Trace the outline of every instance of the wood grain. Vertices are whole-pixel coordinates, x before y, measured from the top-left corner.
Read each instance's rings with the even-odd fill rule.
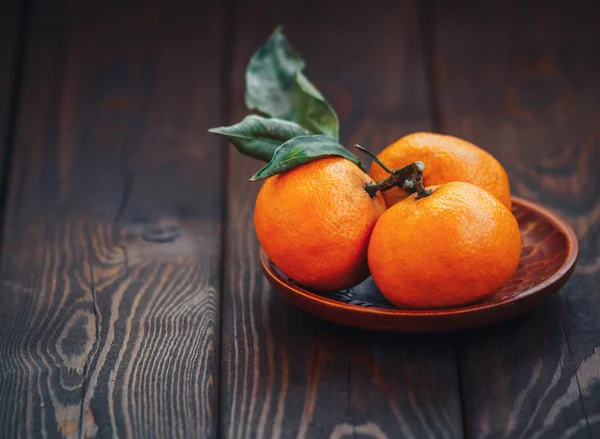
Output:
[[[224,152],[205,129],[221,123],[222,104],[219,71],[223,51],[221,25],[222,10],[216,2],[141,2],[64,2],[33,2],[6,222],[0,279],[0,431],[1,437],[133,437],[215,437],[217,432],[219,289],[223,189],[217,182],[223,178]]]
[[[276,296],[262,275],[253,221],[254,202],[259,186],[245,181],[261,166],[259,162],[242,157],[230,148],[226,263],[227,269],[224,287],[221,379],[221,436],[232,438],[300,437],[309,438],[358,436],[384,438],[461,437],[462,428],[455,357],[451,337],[408,337],[356,331],[324,322],[292,307]],[[389,2],[387,8],[374,8],[367,4],[355,3],[350,8],[345,2],[334,0],[284,3],[270,2],[237,2],[233,19],[235,34],[231,79],[232,123],[241,120],[245,113],[243,102],[244,71],[249,55],[266,39],[273,28],[280,23],[294,46],[307,62],[307,75],[333,104],[341,119],[341,138],[347,146],[357,142],[377,151],[405,133],[430,128],[431,120],[425,84],[416,8],[413,2]],[[368,25],[369,32],[360,31]]]
[[[468,435],[472,437],[594,437],[600,435],[600,360],[600,325],[596,318],[600,310],[597,293],[600,283],[599,265],[600,197],[600,146],[598,120],[600,60],[597,49],[600,39],[595,5],[590,2],[575,5],[565,2],[483,2],[468,1],[458,3],[434,2],[430,24],[435,82],[441,131],[464,137],[492,152],[507,168],[514,193],[538,201],[562,214],[575,228],[580,240],[580,262],[576,273],[557,299],[528,316],[485,331],[465,335],[460,343],[459,355]]]

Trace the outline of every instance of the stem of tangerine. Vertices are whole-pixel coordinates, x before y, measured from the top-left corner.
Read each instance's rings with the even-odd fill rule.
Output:
[[[433,192],[424,188],[423,179],[423,172],[425,168],[425,163],[418,161],[414,162],[400,169],[390,169],[384,164],[369,150],[359,145],[355,145],[356,148],[370,155],[377,164],[391,175],[383,180],[376,183],[372,182],[365,184],[365,189],[371,197],[375,197],[378,191],[385,191],[395,187],[399,187],[410,193],[418,192],[417,199],[423,198],[428,196]]]

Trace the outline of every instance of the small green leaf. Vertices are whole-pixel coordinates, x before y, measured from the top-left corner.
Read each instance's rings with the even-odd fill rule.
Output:
[[[330,137],[322,135],[306,135],[296,137],[282,144],[275,152],[270,162],[253,176],[249,180],[254,181],[267,178],[292,169],[298,166],[323,157],[330,156],[341,156],[351,161],[360,167],[360,159]]]
[[[337,140],[339,131],[339,121],[335,112],[322,95],[302,73],[305,63],[289,44],[279,27],[273,33],[264,45],[259,48],[250,59],[246,72],[246,90],[245,97],[246,105],[250,110],[255,109],[270,116],[296,122],[315,134],[325,134]]]
[[[255,115],[249,115],[240,122],[232,126],[212,128],[209,132],[225,137],[240,152],[251,157],[267,162],[271,160],[276,149],[285,142],[297,136],[310,134],[308,130],[293,122],[275,118],[266,118]]]

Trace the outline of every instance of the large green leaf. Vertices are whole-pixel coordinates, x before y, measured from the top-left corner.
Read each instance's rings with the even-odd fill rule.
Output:
[[[275,152],[270,162],[253,176],[249,180],[254,181],[267,178],[292,169],[296,167],[323,157],[330,156],[341,156],[351,161],[360,167],[360,159],[330,137],[322,135],[307,135],[296,137],[282,144]]]
[[[209,132],[225,137],[231,143],[235,146],[238,151],[246,155],[268,162],[271,160],[276,149],[285,142],[297,136],[310,134],[308,130],[293,122],[275,118],[266,118],[251,114],[235,125],[210,129]]]
[[[245,96],[246,106],[250,109],[256,109],[273,117],[287,118],[294,113],[290,96],[293,80],[296,73],[304,68],[304,62],[289,44],[279,26],[271,35],[265,44],[257,49],[250,59],[246,72],[246,89]]]
[[[270,116],[296,122],[303,126],[313,133],[329,135],[337,140],[339,131],[339,123],[336,113],[319,92],[302,73],[304,62],[289,44],[280,28],[277,28],[264,45],[259,48],[250,59],[246,72],[246,88],[245,99],[248,109],[255,109]]]
[[[314,133],[319,133],[327,135],[336,140],[339,138],[339,121],[337,115],[331,106],[322,95],[306,77],[303,73],[299,71],[295,74],[291,98],[293,102],[293,107],[296,111],[294,120]]]

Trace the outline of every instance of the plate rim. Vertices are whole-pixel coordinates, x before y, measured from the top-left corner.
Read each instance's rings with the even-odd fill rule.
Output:
[[[269,257],[261,246],[259,252],[259,257],[263,270],[268,276],[269,280],[276,282],[280,287],[291,291],[297,295],[303,296],[306,300],[317,301],[345,312],[358,312],[375,316],[417,318],[422,317],[454,317],[483,312],[501,307],[512,306],[522,301],[526,301],[541,292],[546,291],[553,285],[559,282],[573,270],[577,262],[579,249],[577,236],[570,225],[561,217],[549,209],[537,203],[515,196],[511,196],[513,203],[543,215],[557,229],[566,237],[567,245],[567,256],[561,266],[549,277],[542,282],[530,288],[523,294],[517,297],[507,298],[498,302],[474,304],[463,307],[420,310],[400,309],[389,309],[374,307],[364,307],[345,303],[314,293],[283,279],[273,271]]]

